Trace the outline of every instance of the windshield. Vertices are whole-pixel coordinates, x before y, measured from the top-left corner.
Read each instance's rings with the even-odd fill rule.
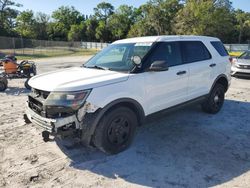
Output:
[[[250,57],[250,52],[246,52],[242,54],[239,58],[240,59],[248,59],[249,61]]]
[[[126,43],[122,44],[114,44],[110,45],[88,61],[84,66],[85,67],[90,68],[105,69],[117,71],[127,72],[132,70],[135,66],[131,59],[132,59],[133,56],[138,56],[142,59],[150,49],[152,45],[152,43]]]

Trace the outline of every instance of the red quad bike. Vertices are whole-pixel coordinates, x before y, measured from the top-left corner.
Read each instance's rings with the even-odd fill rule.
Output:
[[[8,86],[8,82],[7,79],[16,79],[27,78],[25,82],[25,87],[30,90],[30,85],[29,87],[28,82],[31,77],[36,75],[36,66],[34,62],[25,60],[18,64],[15,56],[5,56],[5,58],[1,60],[0,61],[1,66],[2,64],[0,71],[0,92],[6,90]]]

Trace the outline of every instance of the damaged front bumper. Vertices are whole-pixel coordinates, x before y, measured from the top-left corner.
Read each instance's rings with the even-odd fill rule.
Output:
[[[29,107],[28,103],[27,101],[26,112],[26,116],[30,122],[42,128],[51,135],[64,137],[67,136],[81,132],[87,125],[85,121],[84,123],[84,116],[88,113],[93,113],[97,110],[98,106],[97,108],[96,106],[86,102],[83,106],[83,107],[79,109],[76,113],[70,116],[58,118],[50,118],[42,117],[42,116],[38,114]]]
[[[73,125],[75,129],[80,128],[79,123],[76,117],[76,115],[69,116],[69,117],[53,119],[43,117],[34,112],[33,110],[28,107],[27,106],[26,112],[27,118],[33,123],[41,127],[45,130],[51,133],[51,134],[55,134],[59,132],[59,129],[63,129],[65,130],[71,126]]]

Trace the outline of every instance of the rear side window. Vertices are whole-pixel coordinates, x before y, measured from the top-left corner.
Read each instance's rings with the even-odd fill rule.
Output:
[[[212,45],[221,56],[228,56],[229,55],[226,49],[222,43],[223,42],[217,41],[212,41],[211,43]]]
[[[183,63],[189,63],[206,60],[211,59],[211,55],[205,45],[200,41],[182,41],[180,42],[183,58]]]
[[[166,61],[169,67],[178,65],[182,64],[181,54],[180,49],[179,43],[177,42],[159,42],[157,45],[157,46],[152,53],[149,58],[149,62],[150,64],[154,62],[155,61]]]

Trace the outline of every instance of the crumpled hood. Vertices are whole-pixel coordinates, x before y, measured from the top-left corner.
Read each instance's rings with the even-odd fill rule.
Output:
[[[49,91],[76,91],[98,87],[119,82],[126,81],[128,78],[129,74],[127,73],[123,73],[106,70],[93,69],[80,67],[75,67],[73,68],[65,69],[57,71],[50,72],[38,75],[30,79],[31,80],[27,83],[33,88],[35,88],[40,90]]]

